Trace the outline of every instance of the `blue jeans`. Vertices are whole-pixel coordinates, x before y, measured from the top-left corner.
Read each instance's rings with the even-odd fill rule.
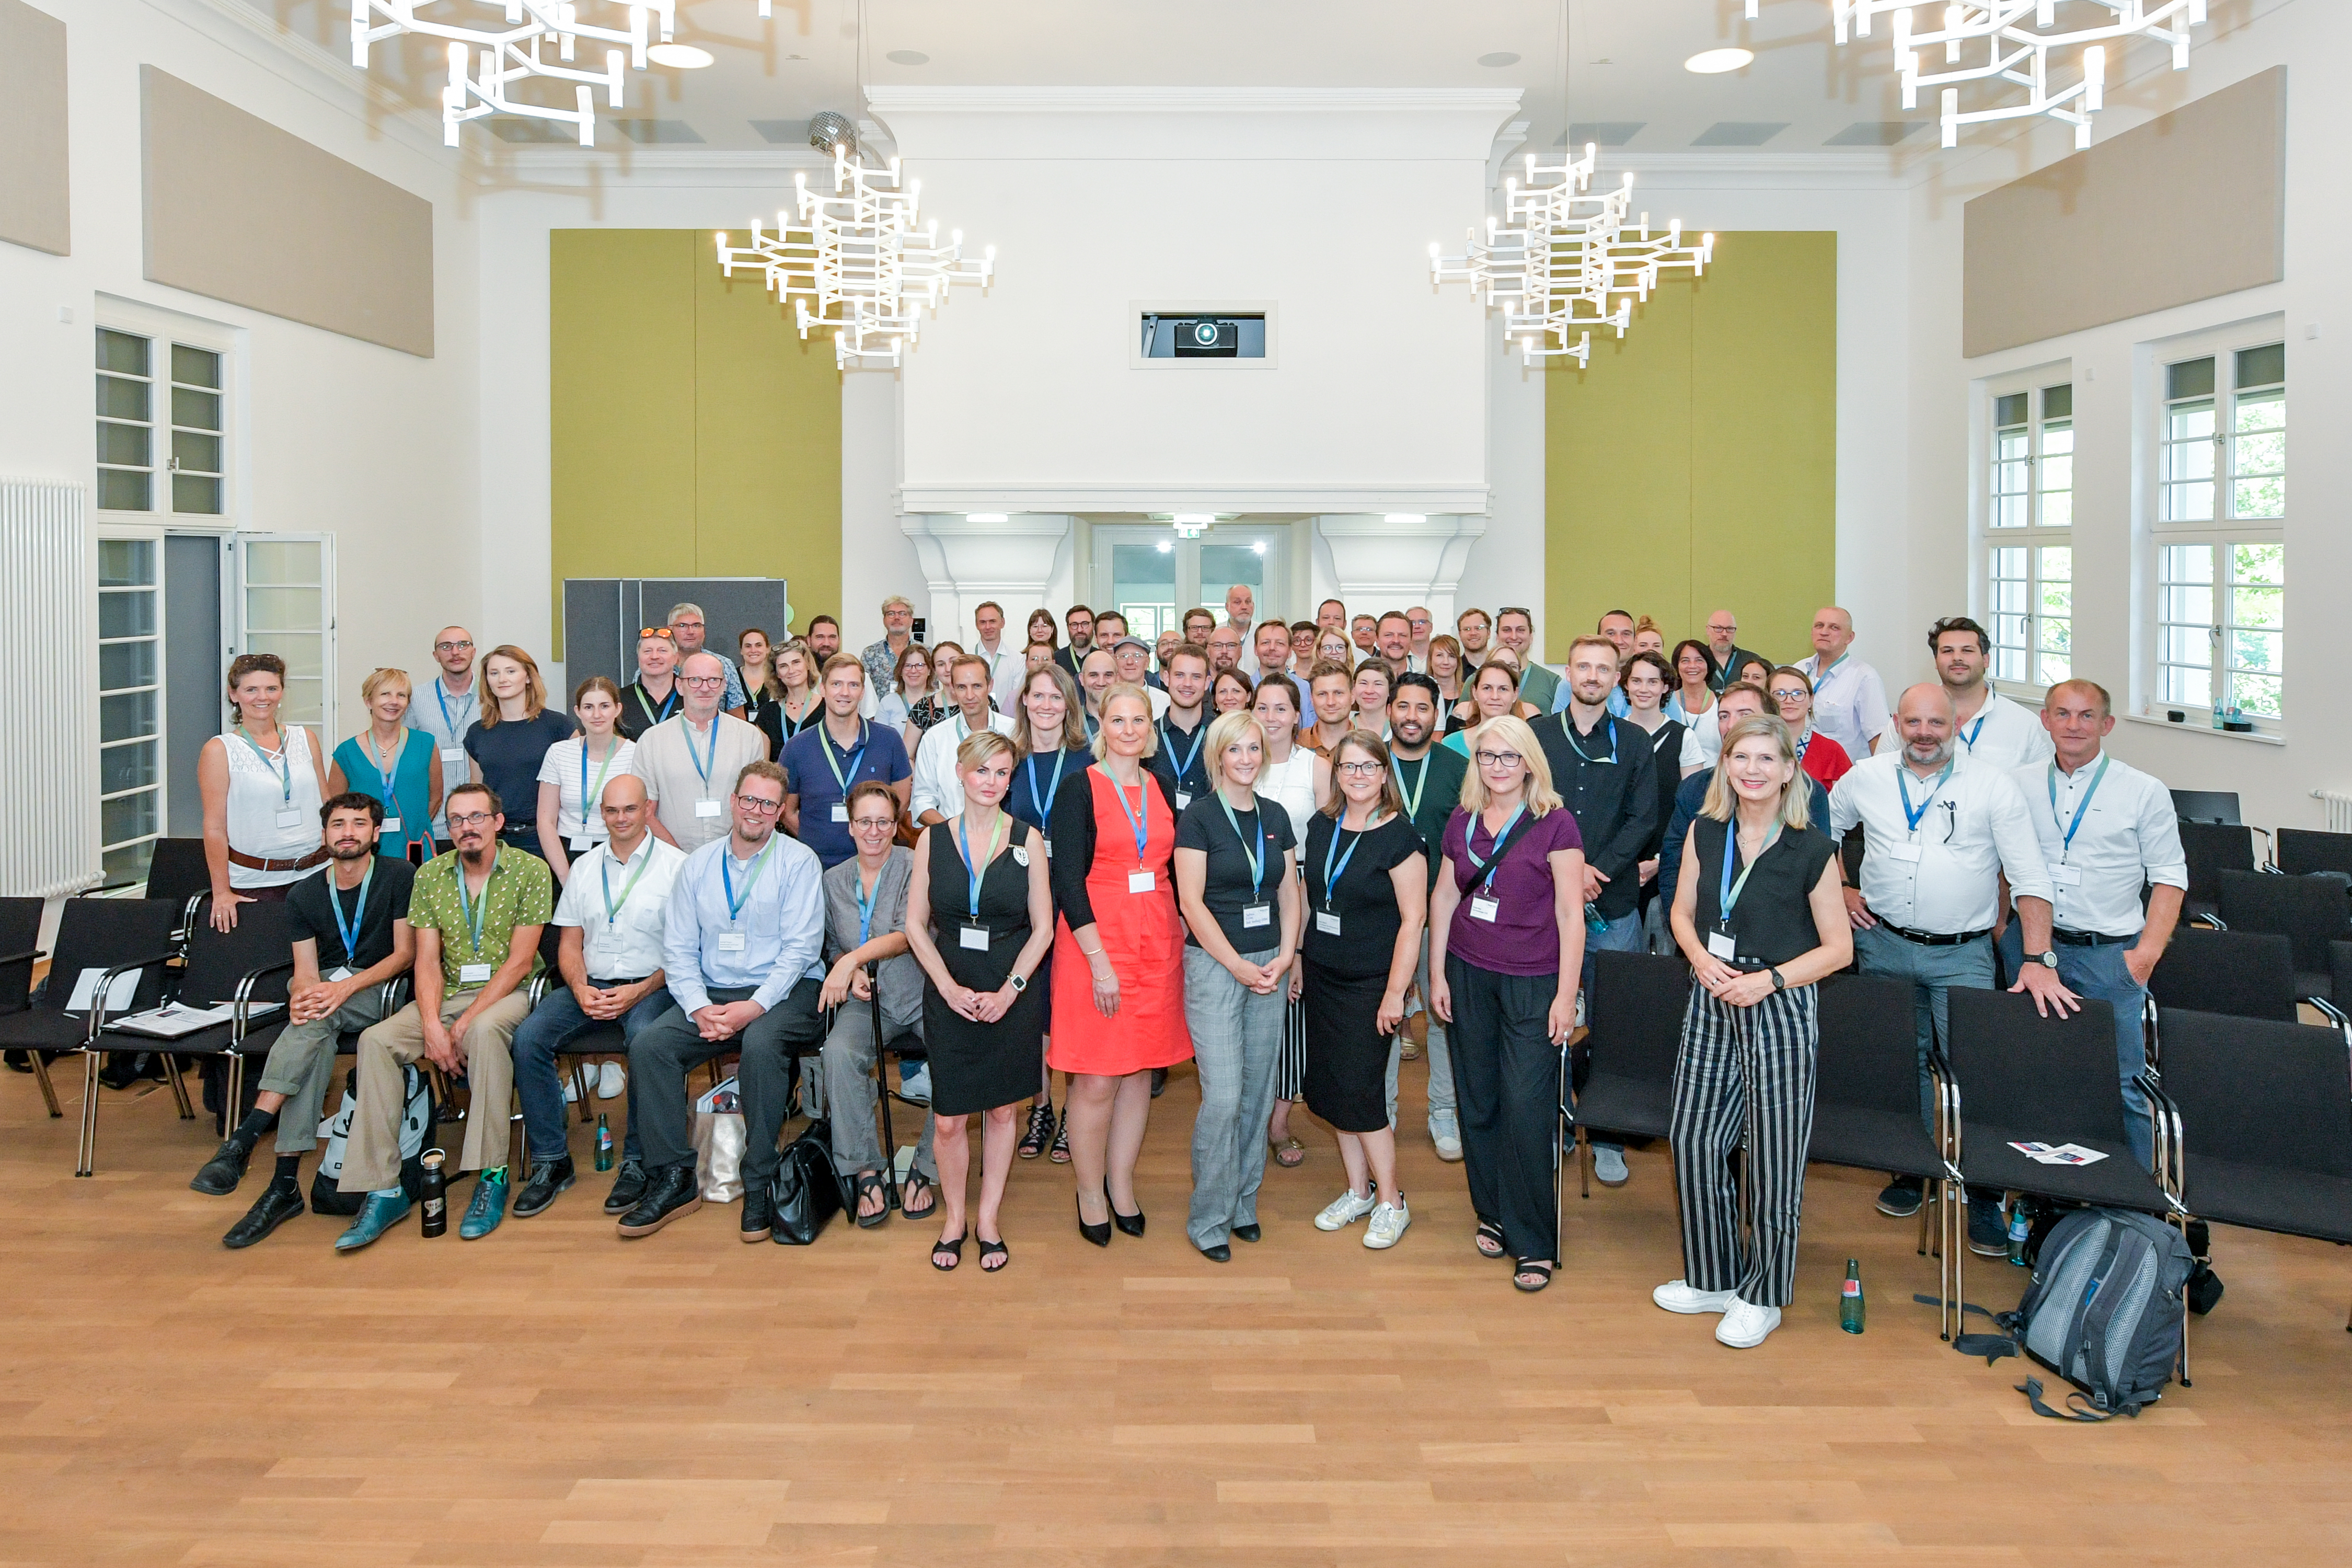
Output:
[[[1643,918],[1638,908],[1609,921],[1601,930],[1592,930],[1588,923],[1581,974],[1581,983],[1589,1011],[1596,965],[1595,954],[1601,951],[1640,952],[1647,951],[1643,926]],[[1590,1145],[1595,1150],[1623,1150],[1622,1142],[1594,1138]]]
[[[2146,1039],[2143,1017],[2147,991],[2132,975],[2124,959],[2128,942],[2097,946],[2054,945],[2060,979],[2067,988],[2083,996],[2106,1001],[2113,1008],[2126,1127],[2132,1152],[2144,1168],[2152,1163],[2152,1132],[2149,1105],[2137,1079],[2146,1068]],[[2021,929],[2013,920],[1999,940],[2005,971],[2014,975],[2023,964]]]
[[[557,1057],[568,1045],[606,1026],[585,1016],[569,986],[557,983],[516,1031],[510,1047],[516,1089],[521,1102],[529,1147],[534,1160],[559,1158],[569,1148],[562,1083],[557,1070]],[[677,1005],[665,987],[651,993],[620,1020],[625,1044],[633,1043],[640,1033]],[[626,1092],[627,1115],[622,1159],[631,1162],[641,1158],[635,1103],[637,1084],[632,1072]],[[591,978],[592,986],[607,990],[631,982]]]

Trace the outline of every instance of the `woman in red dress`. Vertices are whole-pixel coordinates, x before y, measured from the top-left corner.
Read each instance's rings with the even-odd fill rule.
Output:
[[[1134,1191],[1134,1173],[1149,1119],[1151,1071],[1191,1058],[1181,977],[1184,931],[1175,900],[1171,867],[1176,824],[1171,782],[1145,764],[1158,748],[1149,697],[1139,687],[1120,683],[1105,693],[1094,750],[1099,764],[1069,782],[1054,805],[1048,846],[1057,916],[1048,1063],[1070,1078],[1066,1118],[1082,1236],[1097,1246],[1108,1246],[1112,1225],[1131,1237],[1144,1234],[1144,1217]]]

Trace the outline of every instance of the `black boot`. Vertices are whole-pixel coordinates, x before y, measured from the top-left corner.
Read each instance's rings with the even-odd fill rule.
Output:
[[[558,1160],[532,1162],[528,1178],[514,1200],[513,1212],[518,1218],[534,1215],[550,1206],[557,1196],[574,1184],[576,1177],[573,1163],[568,1153]]]
[[[771,1238],[773,1213],[772,1194],[765,1184],[753,1185],[747,1184],[741,1205],[740,1240],[748,1244],[766,1241]]]
[[[223,1245],[229,1249],[244,1249],[265,1238],[285,1221],[304,1212],[305,1204],[299,1186],[284,1185],[273,1181],[244,1216],[224,1235]]]
[[[677,1218],[700,1208],[701,1203],[695,1166],[691,1161],[682,1164],[666,1167],[652,1174],[644,1199],[618,1222],[618,1233],[625,1237],[637,1237],[651,1235]]]
[[[625,1215],[643,1201],[648,1183],[646,1168],[639,1160],[626,1160],[623,1163],[604,1206],[608,1215]]]

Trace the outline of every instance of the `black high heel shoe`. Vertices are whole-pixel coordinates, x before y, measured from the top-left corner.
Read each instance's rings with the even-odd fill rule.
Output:
[[[1090,1224],[1083,1219],[1083,1208],[1080,1205],[1078,1215],[1078,1228],[1083,1238],[1087,1242],[1099,1247],[1108,1247],[1112,1226],[1108,1221],[1097,1224]]]
[[[1146,1217],[1140,1209],[1131,1215],[1121,1214],[1109,1200],[1106,1181],[1104,1191],[1104,1201],[1111,1215],[1112,1222],[1121,1233],[1131,1237],[1140,1237],[1145,1234]]]

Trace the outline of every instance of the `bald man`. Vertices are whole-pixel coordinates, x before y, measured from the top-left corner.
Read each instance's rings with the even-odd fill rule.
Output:
[[[575,858],[552,918],[560,932],[560,978],[515,1032],[511,1047],[515,1084],[522,1107],[531,1166],[512,1209],[519,1220],[542,1212],[576,1180],[566,1133],[564,1093],[556,1066],[561,1054],[607,1026],[618,1025],[620,1039],[608,1042],[618,1056],[642,1031],[677,1006],[666,987],[662,948],[668,896],[687,855],[651,833],[652,811],[642,779],[624,773],[606,782],[598,806],[609,837]],[[622,1168],[607,1212],[635,1184],[640,1196],[644,1181],[632,1083]]]
[[[409,727],[425,731],[434,741],[443,775],[442,795],[470,778],[468,755],[464,747],[465,733],[480,718],[479,693],[475,673],[476,644],[468,629],[453,624],[436,632],[432,652],[441,672],[411,703],[407,718]],[[446,851],[450,838],[444,817],[436,815],[430,827],[436,844]]]
[[[1839,606],[1824,606],[1816,613],[1811,631],[1814,653],[1798,664],[1814,688],[1813,727],[1836,742],[1857,762],[1875,752],[1881,740],[1893,729],[1883,679],[1873,667],[1851,657],[1854,633],[1851,613]]]

